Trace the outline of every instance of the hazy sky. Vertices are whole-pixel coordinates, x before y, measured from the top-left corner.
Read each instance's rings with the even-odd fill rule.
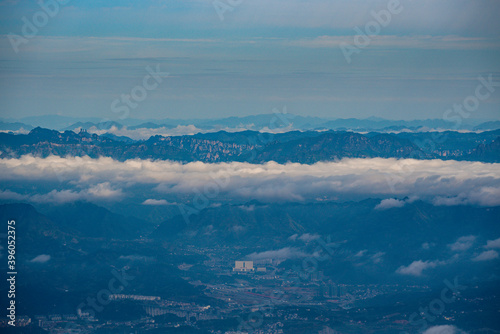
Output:
[[[44,15],[36,1],[0,0],[0,97],[0,116],[14,118],[47,114],[116,119],[120,114],[113,111],[126,103],[118,100],[113,110],[112,103],[124,94],[147,92],[147,96],[134,102],[129,116],[135,118],[207,118],[267,113],[284,106],[293,114],[338,118],[374,116],[395,119],[442,118],[445,110],[475,94],[479,76],[487,77],[491,74],[494,81],[500,82],[500,0],[400,0],[399,6],[394,1],[344,0],[150,0],[132,1],[122,0],[64,1],[55,9],[55,0],[44,0],[52,15]],[[474,118],[500,119],[500,86],[470,114]],[[355,38],[367,25],[374,29],[367,46],[359,46],[348,62],[341,49],[342,45],[356,46]],[[144,89],[144,79],[148,74],[147,66],[169,73],[167,77],[145,81],[151,90]],[[373,13],[392,9],[391,17],[381,16],[382,24],[376,23]],[[34,33],[28,26],[38,24]]]

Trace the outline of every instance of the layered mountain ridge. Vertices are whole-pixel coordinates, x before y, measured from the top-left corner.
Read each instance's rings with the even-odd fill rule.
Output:
[[[61,132],[38,127],[25,134],[0,133],[0,158],[17,157],[28,154],[43,157],[52,155],[61,156],[89,156],[93,158],[104,156],[119,160],[136,159],[168,160],[184,162],[200,161],[210,163],[238,161],[256,163],[275,161],[281,163],[292,162],[309,164],[321,161],[331,161],[344,158],[385,158],[448,159],[493,162],[500,162],[500,130],[479,133],[433,132],[389,134],[372,132],[364,134],[344,131],[293,131],[276,134],[253,131],[201,133],[195,135],[173,136],[152,136],[147,140],[136,140],[120,138],[115,136],[91,134],[83,130],[78,133],[71,131]]]

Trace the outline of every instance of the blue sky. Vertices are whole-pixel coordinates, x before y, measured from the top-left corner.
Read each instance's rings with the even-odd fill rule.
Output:
[[[478,76],[492,75],[495,81],[500,81],[500,23],[497,16],[500,11],[500,2],[491,0],[400,0],[399,10],[377,34],[370,36],[370,44],[351,56],[351,63],[347,62],[340,47],[344,42],[353,45],[357,27],[364,31],[366,24],[375,21],[372,12],[386,10],[392,1],[366,0],[262,0],[219,0],[231,9],[224,12],[222,21],[214,6],[214,0],[68,1],[30,38],[14,52],[8,34],[23,36],[24,17],[31,23],[41,9],[36,1],[0,0],[0,71],[1,117],[16,118],[35,115],[56,114],[80,117],[92,116],[112,119],[118,117],[110,108],[113,101],[142,83],[147,73],[146,66],[159,67],[169,74],[129,115],[135,118],[206,118],[268,113],[285,105],[290,113],[331,118],[364,117],[374,116],[395,119],[442,118],[444,111],[474,93]],[[499,120],[500,91],[499,87],[470,117]]]

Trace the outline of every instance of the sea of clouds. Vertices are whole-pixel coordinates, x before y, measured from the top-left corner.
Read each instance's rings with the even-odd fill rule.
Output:
[[[376,207],[380,210],[401,206],[416,199],[427,201],[436,205],[463,205],[500,206],[500,164],[436,160],[390,159],[344,159],[334,162],[322,162],[310,165],[294,163],[280,164],[273,162],[255,164],[235,162],[214,164],[201,162],[183,163],[169,161],[129,160],[122,162],[108,158],[92,159],[88,157],[52,157],[43,158],[24,156],[11,159],[0,159],[0,181],[3,185],[0,191],[0,199],[5,199],[60,203],[81,200],[120,200],[126,198],[136,198],[139,203],[152,204],[170,203],[162,200],[166,197],[178,195],[189,196],[193,194],[207,192],[228,198],[246,200],[255,199],[264,202],[289,201],[333,200],[347,196],[382,198],[382,202]],[[41,182],[52,185],[42,191],[34,185]],[[138,192],[138,187],[144,191]]]

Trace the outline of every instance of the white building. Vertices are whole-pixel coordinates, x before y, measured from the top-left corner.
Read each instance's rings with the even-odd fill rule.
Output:
[[[253,261],[235,261],[235,266],[233,269],[233,271],[240,272],[252,272],[255,270],[253,266]]]

